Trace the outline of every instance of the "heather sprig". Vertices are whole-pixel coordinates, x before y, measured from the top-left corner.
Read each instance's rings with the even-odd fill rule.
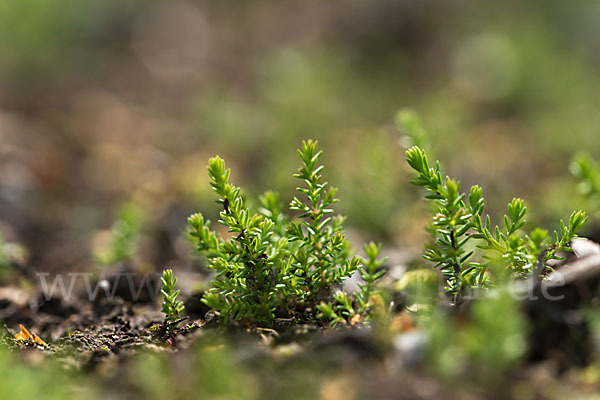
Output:
[[[350,295],[342,291],[338,291],[334,296],[335,302],[331,303],[321,302],[318,307],[320,316],[330,321],[330,325],[334,326],[340,324],[354,324],[368,319],[369,313],[373,306],[373,297],[380,294],[380,290],[375,287],[375,282],[381,278],[386,272],[381,266],[386,262],[386,258],[379,258],[381,246],[371,242],[364,245],[364,251],[367,258],[361,258],[361,264],[359,270],[363,283],[358,283],[358,289],[354,294]]]
[[[303,164],[294,177],[303,181],[307,187],[300,187],[296,189],[306,197],[304,202],[295,196],[290,205],[290,209],[301,212],[302,222],[292,222],[289,226],[287,232],[291,242],[299,242],[300,246],[293,256],[292,263],[294,267],[304,279],[304,283],[309,287],[310,292],[316,293],[321,289],[330,286],[335,283],[340,283],[357,269],[359,265],[359,258],[350,256],[350,247],[342,232],[345,218],[340,216],[334,217],[330,206],[339,201],[335,197],[337,189],[328,187],[321,174],[324,167],[317,164],[322,152],[317,150],[317,143],[310,140],[302,143],[302,149],[298,151]]]
[[[286,271],[285,266],[275,264],[275,260],[279,260],[280,249],[286,245],[284,237],[276,243],[272,242],[275,224],[272,219],[253,211],[248,208],[239,188],[229,182],[230,170],[225,168],[225,162],[219,157],[214,157],[209,160],[208,172],[212,186],[218,196],[217,202],[223,205],[219,222],[227,227],[232,235],[228,240],[223,240],[209,230],[209,225],[200,214],[194,214],[189,219],[189,223],[192,228],[191,236],[197,239],[198,249],[210,259],[209,267],[217,272],[216,278],[212,283],[212,287],[205,295],[203,301],[212,308],[222,313],[223,319],[253,319],[259,321],[268,321],[274,319],[274,312],[281,302],[292,290],[286,291],[286,286],[281,284],[282,278]]]
[[[537,227],[529,234],[521,235],[520,230],[526,222],[525,218],[527,210],[523,200],[516,198],[511,201],[508,206],[508,215],[504,215],[504,231],[496,226],[493,233],[491,232],[489,214],[485,219],[485,223],[482,222],[481,214],[483,210],[483,199],[481,195],[481,189],[477,189],[476,199],[481,205],[480,210],[473,215],[473,230],[477,233],[473,236],[484,241],[485,245],[479,245],[480,249],[488,250],[493,254],[483,255],[491,262],[503,268],[507,268],[521,276],[525,276],[536,271],[543,274],[552,268],[545,263],[551,260],[563,260],[557,253],[563,251],[570,251],[569,244],[586,222],[588,216],[582,211],[576,211],[572,213],[567,224],[560,220],[560,233],[555,231],[552,239],[546,230]]]
[[[465,194],[460,192],[460,183],[448,177],[442,178],[439,161],[434,166],[430,166],[426,152],[415,145],[406,151],[407,163],[417,172],[417,176],[411,183],[424,188],[431,193],[424,197],[435,202],[436,210],[433,221],[434,241],[426,247],[424,257],[434,263],[434,267],[439,268],[446,279],[447,283],[446,290],[456,299],[465,285],[472,286],[480,286],[485,283],[486,277],[479,265],[470,263],[469,260],[474,252],[466,250],[466,245],[473,237],[467,234],[473,226],[472,217],[476,210],[472,205],[483,207],[474,196],[470,196],[468,207],[464,202]],[[477,192],[477,188],[473,188],[470,193]]]
[[[168,269],[163,271],[161,279],[162,286],[161,291],[162,297],[163,295],[162,311],[165,315],[165,322],[169,324],[173,324],[177,322],[180,314],[184,309],[184,304],[177,299],[181,291],[175,289],[177,279],[174,275],[172,269]]]
[[[521,232],[524,225],[527,210],[524,201],[518,198],[513,199],[508,206],[508,214],[503,217],[504,226],[491,228],[490,215],[483,217],[485,204],[481,187],[472,186],[468,195],[460,192],[460,183],[448,177],[442,178],[439,161],[432,167],[429,162],[425,151],[414,145],[406,153],[408,164],[417,172],[417,178],[410,182],[425,189],[431,193],[424,197],[434,202],[436,211],[433,220],[434,241],[426,246],[424,257],[441,270],[447,281],[446,290],[453,295],[455,302],[465,288],[480,287],[490,283],[488,273],[494,266],[498,272],[506,270],[521,277],[534,273],[543,274],[551,268],[547,265],[547,261],[561,259],[556,253],[570,250],[569,244],[588,219],[584,211],[576,211],[572,213],[567,224],[560,220],[560,232],[555,232],[552,239],[546,230],[536,228],[528,235]],[[476,244],[481,251],[480,260],[473,261],[474,251],[467,251],[467,245],[474,239],[479,240]]]
[[[387,260],[386,258],[380,258],[381,246],[374,243],[373,241],[363,246],[366,258],[362,259],[362,267],[359,269],[360,275],[364,283],[358,283],[359,289],[355,295],[355,299],[357,304],[359,314],[365,314],[370,308],[371,295],[372,296],[380,292],[375,286],[375,282],[379,280],[386,272],[386,270],[381,268]]]

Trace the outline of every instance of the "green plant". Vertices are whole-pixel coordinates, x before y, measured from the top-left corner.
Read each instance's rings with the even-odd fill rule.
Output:
[[[337,292],[334,296],[335,304],[323,302],[317,307],[321,316],[329,320],[331,325],[350,322],[352,324],[365,318],[373,305],[373,296],[380,294],[380,290],[375,287],[375,282],[383,276],[386,271],[380,268],[386,260],[379,257],[381,246],[371,242],[364,245],[364,251],[367,257],[361,260],[360,276],[365,283],[359,283],[357,292],[353,296],[341,291]]]
[[[132,260],[136,252],[143,221],[143,216],[139,207],[130,203],[120,206],[117,217],[110,231],[108,242],[106,246],[97,246],[94,250],[94,257],[97,262],[103,265],[109,265]]]
[[[556,252],[570,250],[568,245],[587,220],[586,214],[580,210],[572,213],[567,224],[560,220],[560,233],[554,232],[553,239],[549,237],[548,231],[536,228],[528,235],[522,235],[521,230],[525,223],[526,208],[523,200],[516,198],[508,204],[508,215],[504,215],[504,227],[491,228],[490,217],[482,218],[485,204],[481,187],[472,186],[468,195],[460,192],[460,183],[448,177],[442,178],[439,161],[432,167],[429,162],[425,151],[414,145],[406,153],[408,163],[417,173],[417,178],[410,183],[423,187],[431,193],[425,197],[434,202],[435,208],[432,231],[434,238],[433,242],[427,245],[424,257],[440,269],[447,280],[446,290],[456,299],[465,288],[482,287],[489,283],[488,273],[494,266],[498,272],[507,270],[519,276],[525,276],[535,272],[543,275],[550,267],[545,263],[552,259],[561,259]],[[482,252],[480,261],[472,261],[474,252],[469,245],[474,239],[479,239],[477,246]]]
[[[286,232],[290,241],[300,243],[291,263],[295,266],[296,273],[304,277],[310,293],[317,293],[322,289],[330,287],[334,283],[340,283],[359,268],[359,258],[350,256],[350,244],[345,239],[342,230],[345,217],[340,216],[332,217],[333,209],[329,208],[332,204],[339,201],[334,197],[338,189],[331,188],[327,189],[327,183],[322,181],[321,171],[324,167],[317,164],[322,152],[317,150],[316,142],[309,141],[302,144],[302,150],[298,152],[303,163],[295,177],[305,182],[306,188],[300,187],[296,189],[307,197],[305,201],[295,198],[291,202],[290,209],[300,211],[302,222],[290,222]]]
[[[162,287],[161,292],[163,296],[162,311],[165,315],[165,322],[169,324],[173,324],[177,322],[180,314],[184,309],[184,306],[182,302],[177,299],[181,290],[175,290],[177,279],[174,275],[171,269],[163,270],[163,274],[161,278]]]
[[[231,235],[226,239],[211,231],[209,222],[200,214],[190,216],[191,235],[200,251],[209,260],[208,267],[217,272],[211,288],[204,296],[203,302],[219,312],[224,321],[241,320],[252,323],[271,324],[276,314],[290,316],[298,305],[318,305],[321,299],[328,299],[331,288],[351,276],[360,266],[360,259],[352,254],[349,244],[342,233],[344,217],[334,216],[330,206],[337,201],[335,197],[336,190],[328,187],[321,174],[324,166],[318,165],[321,152],[317,150],[317,142],[309,140],[302,143],[302,147],[298,152],[303,165],[295,176],[306,185],[297,189],[305,199],[293,198],[289,208],[300,213],[297,219],[293,220],[283,214],[277,195],[273,192],[267,192],[259,198],[260,206],[257,210],[248,205],[239,188],[229,183],[230,171],[220,157],[209,159],[208,171],[212,186],[219,197],[217,201],[223,206],[219,222],[228,228]]]

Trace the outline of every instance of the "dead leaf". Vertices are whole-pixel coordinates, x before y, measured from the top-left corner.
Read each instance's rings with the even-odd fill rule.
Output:
[[[30,340],[37,344],[41,345],[42,346],[49,346],[45,342],[34,333],[29,332],[21,323],[19,326],[21,331],[15,335],[15,339],[18,340]]]
[[[363,318],[364,317],[360,314],[355,314],[350,320],[350,325],[354,326],[355,325],[359,323],[360,323]]]

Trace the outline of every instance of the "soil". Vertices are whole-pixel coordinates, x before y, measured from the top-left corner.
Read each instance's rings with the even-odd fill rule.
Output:
[[[46,298],[34,290],[29,293],[15,285],[0,288],[0,319],[4,322],[1,343],[13,352],[32,362],[47,359],[57,360],[63,369],[80,371],[90,376],[106,380],[105,391],[113,392],[127,391],[132,398],[143,397],[137,388],[131,386],[128,373],[132,361],[139,353],[164,353],[183,366],[189,363],[191,347],[215,337],[226,337],[235,361],[254,374],[264,398],[286,397],[301,370],[309,381],[318,375],[329,377],[318,387],[322,398],[363,398],[432,399],[447,398],[492,399],[523,398],[520,394],[525,384],[529,398],[554,398],[558,395],[585,394],[600,388],[573,378],[573,372],[590,362],[592,339],[585,323],[573,317],[573,312],[581,303],[594,300],[580,297],[582,293],[597,293],[600,264],[596,260],[584,271],[585,279],[576,274],[567,276],[566,283],[553,289],[569,294],[562,307],[548,309],[544,302],[529,302],[524,304],[532,323],[530,361],[497,381],[478,385],[466,379],[452,382],[432,377],[423,367],[423,337],[402,312],[394,323],[404,326],[393,341],[382,339],[380,330],[367,326],[358,326],[336,329],[310,324],[298,324],[288,319],[279,319],[273,328],[222,327],[218,323],[218,317],[200,302],[201,292],[185,298],[187,314],[175,327],[167,329],[158,305],[143,298],[137,301],[116,296],[111,299],[100,297],[90,301],[79,295],[69,304],[59,297]],[[29,340],[17,342],[14,338],[20,323],[50,344],[43,346]],[[469,308],[468,302],[461,307]]]

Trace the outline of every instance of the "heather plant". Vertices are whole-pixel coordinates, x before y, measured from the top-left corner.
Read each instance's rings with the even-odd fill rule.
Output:
[[[364,245],[364,250],[366,257],[361,259],[360,275],[364,283],[359,283],[357,292],[351,295],[343,291],[338,291],[334,296],[334,304],[323,302],[317,307],[319,311],[319,315],[329,320],[331,325],[344,324],[348,323],[353,324],[360,322],[363,318],[367,317],[370,310],[377,301],[374,297],[380,295],[380,290],[376,288],[375,282],[383,276],[386,271],[380,268],[384,264],[385,259],[378,258],[382,247],[371,242]]]
[[[522,278],[532,274],[543,275],[551,270],[548,261],[561,259],[557,252],[570,251],[569,244],[588,219],[583,211],[573,212],[566,224],[561,220],[559,233],[555,231],[552,238],[546,230],[535,228],[528,234],[523,234],[522,229],[526,222],[525,218],[527,210],[523,200],[515,198],[508,205],[508,214],[503,217],[504,226],[492,228],[489,215],[483,216],[485,204],[481,188],[477,186],[471,187],[468,195],[461,192],[459,182],[449,177],[442,178],[439,161],[432,167],[424,150],[414,145],[406,151],[407,163],[417,172],[417,177],[410,183],[423,187],[430,193],[425,197],[434,203],[435,211],[432,226],[433,241],[426,246],[424,258],[434,263],[434,267],[439,268],[446,279],[446,290],[456,300],[465,288],[483,287],[491,284],[490,271],[498,271],[497,276],[508,272]],[[476,259],[473,245],[480,249],[480,256]]]
[[[175,324],[184,308],[183,303],[177,299],[181,291],[174,289],[178,279],[174,275],[172,269],[168,269],[163,271],[161,279],[162,286],[161,291],[163,298],[162,309],[162,313],[165,314],[165,322],[168,324]]]
[[[216,272],[211,289],[204,295],[203,302],[219,312],[223,321],[240,320],[250,323],[271,324],[276,316],[292,316],[298,307],[313,310],[324,300],[329,301],[331,288],[340,284],[358,270],[365,267],[367,280],[363,290],[366,297],[373,289],[373,283],[381,274],[372,270],[376,262],[368,262],[361,267],[361,259],[354,255],[343,233],[344,217],[335,215],[331,206],[337,202],[336,189],[329,187],[322,177],[323,166],[318,164],[322,152],[317,150],[317,142],[310,140],[303,142],[298,153],[303,164],[294,176],[304,184],[297,189],[300,195],[292,200],[289,209],[300,214],[295,218],[284,215],[277,195],[270,191],[259,197],[260,207],[256,209],[250,206],[239,188],[230,183],[230,171],[220,157],[210,158],[208,169],[211,184],[223,209],[220,213],[219,223],[228,228],[230,235],[225,239],[210,229],[210,223],[200,214],[194,214],[189,219],[191,235],[199,250],[208,260],[208,267]],[[358,311],[366,311],[368,301],[358,297],[356,304],[345,303],[346,308],[354,308]],[[320,312],[319,316],[328,317]]]

